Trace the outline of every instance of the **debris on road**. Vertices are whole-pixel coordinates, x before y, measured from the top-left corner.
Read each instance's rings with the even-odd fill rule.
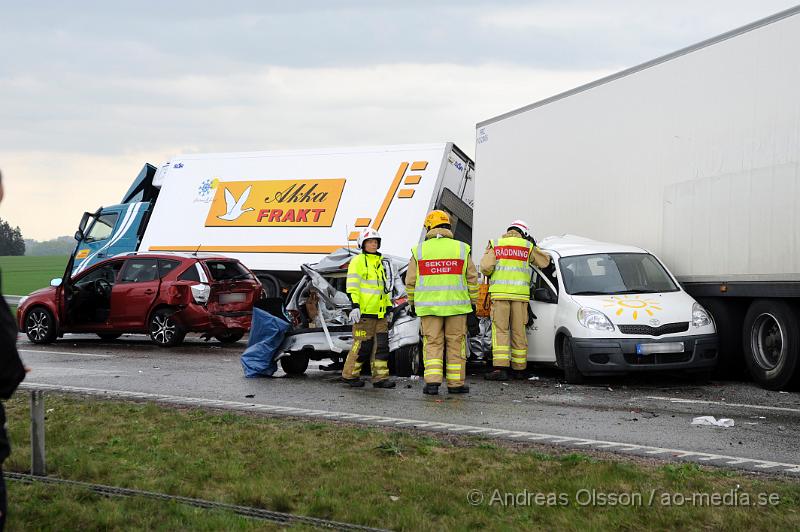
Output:
[[[528,378],[529,381],[537,381],[541,379],[539,377],[534,375]]]
[[[717,419],[713,416],[699,416],[694,418],[691,424],[693,425],[697,425],[714,426],[726,428],[733,427],[734,425],[734,420],[727,418],[721,418]]]

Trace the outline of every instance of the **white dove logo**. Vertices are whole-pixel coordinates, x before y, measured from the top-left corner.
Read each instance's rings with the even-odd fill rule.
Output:
[[[220,219],[227,221],[233,221],[237,219],[244,213],[255,210],[252,208],[241,209],[247,200],[252,189],[252,185],[247,187],[238,200],[236,200],[231,192],[226,187],[224,190],[224,194],[226,205],[226,213],[217,217]]]

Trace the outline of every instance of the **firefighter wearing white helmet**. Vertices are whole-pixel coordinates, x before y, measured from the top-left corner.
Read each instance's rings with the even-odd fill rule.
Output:
[[[549,265],[551,258],[545,253],[540,251],[530,235],[529,225],[524,220],[514,220],[500,238],[489,242],[480,264],[481,272],[489,278],[489,292],[492,304],[491,312],[492,328],[492,353],[494,370],[484,376],[489,380],[509,380],[508,367],[512,368],[514,378],[523,378],[527,363],[527,339],[526,328],[530,295],[531,265],[543,268]]]
[[[380,234],[374,228],[364,228],[358,235],[357,243],[362,252],[351,260],[347,270],[346,291],[352,302],[353,308],[349,316],[353,329],[353,345],[347,356],[342,373],[343,380],[351,387],[363,387],[365,383],[359,378],[364,362],[370,361],[373,388],[395,388],[395,383],[389,379],[388,361],[389,357],[388,329],[386,315],[391,306],[391,295],[392,282],[387,276],[381,255],[378,251],[381,244]]]

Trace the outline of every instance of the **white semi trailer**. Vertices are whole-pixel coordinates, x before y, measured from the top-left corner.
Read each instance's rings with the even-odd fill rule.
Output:
[[[476,203],[472,241],[478,250],[504,230],[511,218],[528,218],[536,237],[568,233],[596,239],[640,246],[657,254],[676,275],[687,291],[712,313],[719,334],[720,364],[729,369],[741,363],[763,386],[777,390],[800,378],[800,137],[800,5],[706,41],[477,124],[476,163]]]

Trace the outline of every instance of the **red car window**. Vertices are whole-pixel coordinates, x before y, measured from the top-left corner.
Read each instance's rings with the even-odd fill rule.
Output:
[[[134,283],[158,280],[158,265],[156,259],[135,258],[127,260],[121,274],[119,281],[121,283]]]

